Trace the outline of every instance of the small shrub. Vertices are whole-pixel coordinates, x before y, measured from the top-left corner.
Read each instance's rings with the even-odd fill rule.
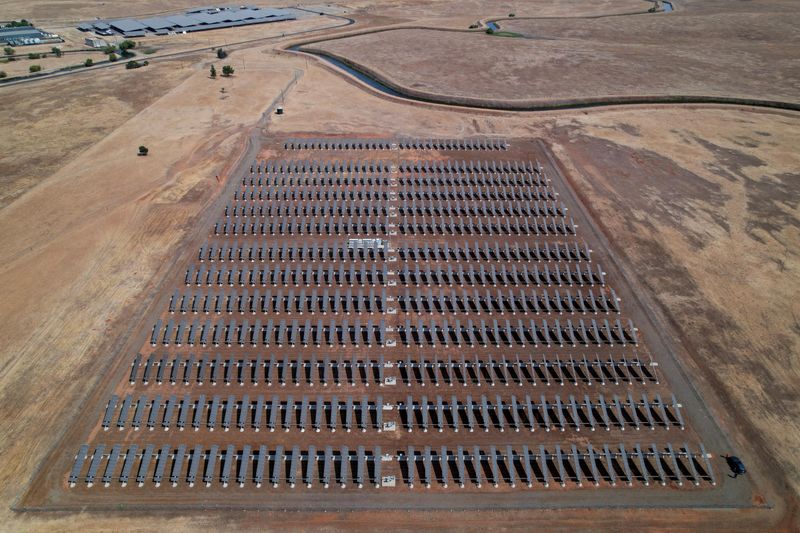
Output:
[[[63,53],[60,48],[56,47],[52,47],[51,50],[51,51],[56,57],[60,57],[64,54]]]
[[[210,70],[210,76],[213,80],[214,79],[217,77],[217,73],[216,69],[214,65],[211,65]]]
[[[84,66],[87,67],[91,67],[93,64],[93,59],[91,58],[87,58],[84,63]]]
[[[149,150],[146,146],[142,145],[138,147],[138,155],[140,156],[144,156],[148,155]]]
[[[4,71],[0,71],[0,79],[5,78],[7,77],[7,73]]]
[[[118,58],[116,54],[114,53],[110,53],[108,56],[108,60],[112,62],[114,62],[118,60]]]
[[[41,54],[37,53],[29,53],[28,55],[28,59],[39,59],[43,56]]]
[[[218,59],[223,59],[227,57],[229,55],[228,54],[224,49],[220,48],[219,47],[216,54]]]
[[[516,16],[515,13],[511,13],[507,16],[510,18],[514,18]]]
[[[133,60],[129,61],[128,61],[126,65],[126,69],[135,69],[139,68],[143,65],[137,61]]]
[[[224,65],[222,69],[222,73],[224,77],[228,77],[234,74],[235,69],[230,65]]]
[[[29,68],[29,72],[32,73],[40,72],[42,69],[43,68],[39,65],[31,65]]]
[[[14,55],[15,51],[15,49],[11,47],[5,47],[4,50],[5,55],[10,56]]]
[[[495,32],[496,31],[492,28],[487,28],[486,33],[490,35],[493,35]]]

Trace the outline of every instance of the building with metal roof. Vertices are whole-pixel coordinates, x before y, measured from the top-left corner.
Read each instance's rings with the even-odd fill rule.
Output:
[[[178,14],[138,19],[131,18],[108,20],[99,20],[82,23],[76,27],[82,31],[90,31],[103,35],[117,34],[126,37],[140,37],[148,34],[163,35],[172,32],[192,32],[255,24],[292,20],[297,18],[291,10],[283,9],[262,8],[255,6],[243,6],[239,7],[208,7],[190,10],[182,14]]]

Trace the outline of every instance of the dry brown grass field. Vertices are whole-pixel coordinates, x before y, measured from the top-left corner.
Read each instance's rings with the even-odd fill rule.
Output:
[[[320,61],[275,50],[289,39],[235,50],[230,57],[238,70],[232,79],[208,79],[212,52],[191,54],[134,71],[112,68],[0,88],[2,124],[0,202],[0,340],[0,529],[11,531],[258,529],[371,530],[454,529],[614,529],[796,530],[798,526],[800,419],[797,383],[800,214],[800,115],[795,112],[728,106],[639,106],[524,113],[455,108],[410,102],[376,93]],[[596,220],[659,323],[676,337],[681,363],[739,455],[745,458],[757,493],[751,509],[587,509],[493,512],[415,512],[291,513],[216,511],[25,512],[16,509],[37,469],[68,428],[102,375],[127,324],[141,316],[182,246],[200,230],[194,224],[220,192],[221,184],[252,136],[278,137],[302,135],[462,137],[490,134],[515,139],[541,138],[552,148],[565,175]],[[423,21],[449,27],[515,12],[519,19],[501,26],[532,37],[516,39],[484,35],[422,31],[417,39],[374,41],[407,30],[329,41],[403,83],[421,83],[431,92],[472,91],[479,96],[546,99],[622,92],[685,91],[797,101],[796,6],[784,1],[753,2],[715,3],[686,1],[673,14],[549,21],[527,20],[523,17],[589,15],[635,10],[646,2],[470,2],[466,4],[402,2],[389,6],[361,1],[340,6],[364,28]],[[60,22],[91,17],[153,13],[195,5],[149,1],[124,3],[6,2],[0,9],[0,17]],[[474,45],[475,61],[491,58],[499,64],[493,78],[480,68],[458,73],[459,54],[443,55],[442,48]],[[285,115],[262,116],[296,74],[301,77],[284,97]],[[597,67],[599,59],[614,65],[614,76]],[[135,156],[139,144],[151,147],[147,159]],[[401,44],[413,47],[417,52],[388,53]],[[671,49],[664,49],[660,32],[670,32]],[[315,36],[326,37],[341,30],[320,30]],[[705,45],[690,46],[699,33]],[[534,75],[543,68],[551,78]],[[350,46],[358,39],[370,46]]]
[[[326,52],[363,67],[400,87],[444,97],[466,97],[485,101],[540,102],[590,97],[656,95],[723,96],[800,102],[800,45],[800,16],[790,3],[736,5],[727,11],[728,3],[686,2],[688,7],[663,16],[649,14],[589,19],[516,19],[500,21],[501,30],[516,33],[518,37],[421,29],[402,29],[308,44],[305,49]]]

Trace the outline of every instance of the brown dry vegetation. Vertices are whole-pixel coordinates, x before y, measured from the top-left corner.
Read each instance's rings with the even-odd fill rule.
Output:
[[[667,95],[698,95],[758,98],[800,102],[800,12],[789,3],[779,1],[766,3],[736,4],[733,9],[723,13],[723,4],[691,3],[671,14],[650,14],[593,19],[515,20],[501,22],[501,29],[520,33],[520,38],[414,29],[389,31],[315,43],[305,48],[331,53],[366,68],[400,87],[446,97],[467,97],[488,101],[532,102],[610,96]]]
[[[625,255],[644,286],[681,332],[691,373],[724,397],[724,404],[713,406],[717,416],[729,419],[734,437],[771,451],[774,467],[784,472],[795,494],[800,494],[800,465],[796,459],[800,448],[800,404],[795,384],[800,378],[796,357],[800,350],[800,178],[800,156],[790,147],[800,142],[797,117],[757,113],[739,114],[725,111],[703,112],[701,120],[692,120],[679,110],[645,113],[611,113],[560,124],[553,129],[553,138],[575,183],[617,249]],[[755,432],[740,422],[746,417],[753,421]]]
[[[0,108],[0,121],[12,135],[6,134],[3,140],[4,150],[0,151],[0,165],[4,169],[0,178],[0,207],[7,205],[26,191],[48,177],[66,162],[105,137],[186,78],[193,72],[188,66],[194,61],[190,58],[185,61],[156,64],[134,71],[115,70],[82,73],[7,90],[3,98],[15,104]]]

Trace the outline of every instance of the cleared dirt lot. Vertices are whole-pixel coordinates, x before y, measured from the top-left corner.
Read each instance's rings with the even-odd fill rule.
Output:
[[[540,102],[586,97],[655,95],[705,95],[800,101],[799,35],[800,13],[789,4],[778,2],[722,13],[718,4],[668,13],[589,19],[517,20],[501,22],[501,29],[520,33],[520,38],[416,29],[396,30],[315,43],[304,47],[343,58],[404,89],[433,95],[439,100],[473,98],[485,101]]]

